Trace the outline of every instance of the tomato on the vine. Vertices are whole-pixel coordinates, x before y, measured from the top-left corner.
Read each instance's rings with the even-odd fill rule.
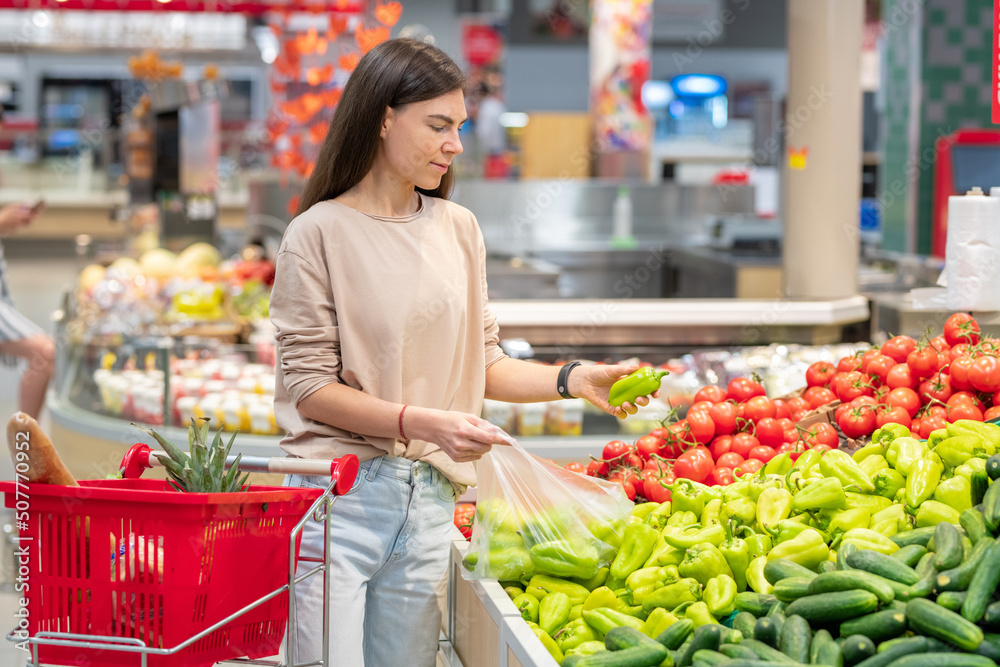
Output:
[[[822,406],[837,400],[837,396],[829,389],[821,387],[810,387],[804,392],[802,397],[808,401],[810,409],[816,409]]]
[[[885,402],[889,408],[900,407],[905,410],[909,418],[911,418],[916,415],[920,408],[921,402],[917,392],[907,387],[901,387],[892,390],[888,395]]]
[[[964,403],[969,403],[981,410],[985,409],[984,403],[979,398],[976,394],[968,391],[960,391],[952,394],[952,396],[947,400],[946,405],[950,407]]]
[[[778,419],[770,417],[766,417],[757,422],[754,433],[762,445],[773,447],[779,447],[784,441],[784,429]]]
[[[705,400],[701,400],[693,403],[688,409],[688,413],[700,411],[708,411],[714,404],[713,402]]]
[[[866,395],[871,393],[871,378],[867,375],[858,371],[853,371],[845,374],[842,380],[838,383],[836,391],[838,398],[843,402],[848,402],[860,396]]]
[[[928,344],[938,352],[941,353],[945,353],[950,352],[951,346],[942,334],[931,339]]]
[[[939,372],[922,382],[918,389],[921,402],[925,404],[929,403],[933,400],[944,402],[952,395],[951,376],[947,373]]]
[[[614,440],[607,443],[604,447],[602,453],[602,457],[609,466],[609,468],[613,469],[624,462],[625,457],[630,453],[631,449],[628,444],[620,440]]]
[[[905,363],[909,354],[917,347],[917,342],[914,338],[904,335],[900,335],[892,338],[885,342],[881,349],[882,354],[892,357],[899,364]]]
[[[804,433],[804,439],[807,445],[814,448],[818,445],[826,445],[832,447],[836,447],[839,442],[839,437],[833,425],[828,422],[819,422],[808,428]]]
[[[935,416],[926,416],[922,418],[919,429],[920,438],[926,440],[933,431],[945,428],[947,425],[945,418],[934,415]]]
[[[979,342],[980,330],[979,325],[973,317],[966,313],[955,313],[946,320],[943,330],[943,334],[946,341],[953,346],[964,343],[974,345]]]
[[[875,430],[876,418],[875,410],[869,406],[865,405],[857,408],[852,408],[848,411],[842,414],[838,422],[838,425],[843,433],[849,438],[855,439],[870,434]]]
[[[852,355],[840,359],[837,364],[836,369],[837,372],[843,373],[860,370],[862,363],[862,355]]]
[[[715,465],[708,450],[703,447],[693,447],[680,455],[674,465],[674,473],[676,477],[688,479],[698,482],[704,482]]]
[[[986,410],[984,414],[984,421],[990,421],[1000,416],[1000,406],[996,405],[993,405]]]
[[[717,462],[721,456],[729,452],[732,444],[733,436],[729,435],[720,435],[715,437],[709,446],[710,453]]]
[[[749,458],[749,454],[753,447],[760,445],[759,440],[754,436],[748,433],[736,433],[733,437],[730,447],[730,451],[736,452],[745,459]]]
[[[734,402],[726,400],[715,404],[708,412],[709,416],[712,420],[715,426],[715,431],[717,435],[732,434],[736,429],[736,423],[738,408]]]
[[[689,432],[693,440],[700,444],[708,444],[716,436],[716,427],[708,411],[689,413],[686,418]]]
[[[872,358],[865,368],[864,371],[874,379],[876,378],[881,384],[885,384],[888,373],[897,363],[892,357],[882,354],[878,354]]]
[[[751,450],[749,458],[759,460],[765,463],[769,462],[777,453],[774,448],[762,445],[759,445]]]
[[[647,435],[639,438],[636,442],[636,451],[644,461],[648,460],[653,454],[659,454],[664,443],[663,440],[652,435]]]
[[[766,395],[766,391],[760,383],[748,378],[738,378],[731,380],[727,387],[727,397],[735,400],[739,402],[747,401],[755,396],[759,396]]]
[[[793,413],[798,410],[810,410],[812,407],[808,400],[801,396],[797,396],[787,400],[789,408]]]
[[[791,414],[791,410],[788,401],[781,399],[773,399],[773,403],[775,407],[775,418],[781,419],[784,418],[789,418]]]
[[[896,423],[911,428],[912,424],[912,418],[909,412],[904,408],[900,406],[883,406],[877,407],[876,416],[876,428],[880,428],[888,423]]]
[[[817,386],[828,386],[830,381],[837,370],[833,364],[827,361],[817,361],[809,366],[806,372],[806,382],[808,387]]]
[[[920,380],[906,363],[899,363],[888,372],[885,385],[893,389],[901,387],[907,387],[916,390],[919,386]]]
[[[565,464],[563,467],[568,470],[581,474],[586,474],[588,468],[581,463],[576,461]]]
[[[716,466],[721,466],[733,469],[737,467],[747,459],[735,452],[730,451],[716,459]]]
[[[970,369],[968,378],[971,385],[976,389],[980,391],[992,393],[1000,390],[1000,359],[994,356],[981,356],[974,361]]]
[[[674,478],[657,474],[655,470],[646,470],[642,472],[643,488],[643,495],[648,501],[661,503],[668,502],[671,498],[671,491],[661,485],[661,480],[667,484],[672,484]]]
[[[726,400],[727,397],[726,390],[716,385],[707,385],[698,390],[693,397],[694,402],[708,401],[714,404]]]
[[[725,466],[717,466],[712,471],[709,477],[709,483],[720,486],[727,486],[735,482],[733,469]]]
[[[964,419],[976,421],[983,421],[984,417],[983,412],[975,404],[962,402],[956,405],[948,406],[948,422],[953,422]]]
[[[773,418],[776,413],[776,409],[772,401],[765,396],[754,396],[745,403],[744,408],[744,414],[745,418],[756,423],[762,419],[767,418]]]
[[[929,377],[939,369],[939,359],[937,351],[930,346],[915,348],[907,357],[906,362],[915,376],[922,379]]]
[[[746,476],[755,474],[764,466],[764,462],[757,459],[748,459],[740,466],[733,470],[734,476],[735,478],[739,479]]]

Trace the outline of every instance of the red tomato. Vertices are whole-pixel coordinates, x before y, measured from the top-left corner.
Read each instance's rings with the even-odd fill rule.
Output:
[[[822,454],[828,451],[831,451],[832,447],[825,445],[821,444],[811,448],[821,454]]]
[[[948,425],[945,419],[937,416],[929,416],[923,418],[920,424],[919,433],[920,437],[925,440],[928,438],[931,432],[944,428]]]
[[[614,440],[607,443],[603,449],[602,458],[608,463],[609,468],[613,469],[624,462],[625,457],[632,450],[626,442],[619,440]]]
[[[962,343],[974,345],[979,341],[980,329],[976,320],[966,313],[955,313],[948,318],[945,323],[943,333],[945,339],[950,345],[954,346]]]
[[[835,369],[839,372],[848,372],[860,370],[862,363],[862,359],[861,355],[853,355],[840,359]]]
[[[749,458],[759,460],[766,463],[772,459],[777,453],[775,449],[771,447],[762,445],[755,447],[751,450]]]
[[[713,458],[718,461],[721,456],[729,452],[730,450],[733,438],[731,435],[720,435],[715,437],[709,446],[710,452]]]
[[[731,451],[725,454],[724,454],[716,460],[716,466],[728,467],[728,468],[733,469],[737,467],[745,461],[745,458],[736,453]]]
[[[896,423],[911,428],[912,424],[912,417],[906,409],[900,406],[881,406],[877,409],[876,420],[876,427],[880,428],[888,423]]]
[[[879,347],[873,347],[865,350],[861,357],[861,366],[859,370],[866,373],[865,368],[872,358],[876,356],[881,354]]]
[[[870,376],[857,371],[853,371],[846,374],[837,386],[836,392],[839,399],[843,402],[849,402],[857,397],[869,394],[872,390]]]
[[[808,400],[801,396],[791,398],[787,401],[790,410],[793,412],[797,410],[810,410],[812,407]]]
[[[736,429],[736,421],[738,408],[734,402],[730,401],[724,401],[714,405],[708,413],[715,426],[715,431],[717,435],[732,434]]]
[[[708,385],[698,390],[693,397],[694,402],[708,401],[714,404],[726,400],[727,396],[725,390],[720,387],[713,385]]]
[[[924,408],[922,417],[936,417],[943,420],[946,419],[947,413],[947,407],[940,405],[931,405]]]
[[[874,407],[879,404],[879,400],[873,396],[863,395],[851,400],[848,404],[851,407],[859,407],[863,405],[869,405]]]
[[[773,418],[776,413],[776,409],[772,401],[765,396],[755,396],[748,400],[745,404],[744,410],[745,418],[750,420],[756,423],[762,419],[767,418]]]
[[[911,421],[910,429],[912,434],[913,433],[919,434],[923,419],[922,417],[914,417]]]
[[[692,412],[701,411],[706,411],[710,409],[714,404],[713,402],[704,400],[693,403],[688,409],[688,413]]]
[[[879,354],[872,358],[864,370],[869,375],[873,378],[877,378],[881,384],[885,384],[888,373],[897,363],[893,358],[887,355]]]
[[[635,446],[636,451],[645,462],[654,454],[658,454],[665,441],[652,435],[646,435],[638,439]]]
[[[707,444],[712,441],[716,434],[716,427],[707,410],[699,412],[688,413],[686,420],[688,425],[688,429],[691,436],[694,441],[700,444]]]
[[[627,497],[630,501],[634,501],[637,494],[636,489],[633,483],[629,481],[625,480],[619,480],[619,482],[623,488]]]
[[[788,418],[791,414],[791,410],[787,401],[783,399],[773,399],[773,403],[775,407],[775,418]]]
[[[905,363],[899,363],[888,372],[885,385],[893,389],[901,387],[908,387],[915,390],[919,387],[919,378],[913,374],[909,366]]]
[[[784,429],[780,421],[774,418],[768,417],[758,421],[755,430],[755,434],[761,444],[770,447],[779,447],[784,441]]]
[[[758,459],[749,459],[732,472],[734,472],[734,477],[738,479],[748,475],[756,474],[764,465],[764,463]]]
[[[881,347],[881,352],[893,358],[899,364],[905,363],[909,354],[917,347],[917,341],[911,337],[902,335],[890,339]]]
[[[690,479],[697,482],[704,482],[710,473],[714,466],[710,455],[707,449],[698,447],[694,447],[680,455],[674,465],[674,474],[679,478],[683,478]]]
[[[777,420],[780,426],[783,430],[787,430],[791,429],[794,430],[795,426],[795,422],[791,419],[786,417],[782,418],[778,417]]]
[[[852,408],[852,406],[849,402],[848,404],[842,404],[835,409],[834,414],[834,421],[838,424],[842,415]],[[853,406],[854,407],[858,406]]]
[[[732,437],[733,439],[729,450],[737,453],[745,459],[749,458],[750,451],[760,444],[759,440],[754,436],[748,433],[738,433]]]
[[[589,476],[606,478],[609,470],[608,464],[599,460],[593,460],[587,465],[586,474]]]
[[[761,396],[766,394],[764,387],[756,381],[746,378],[736,378],[729,383],[727,387],[727,397],[738,402],[742,402],[747,401],[755,396]]]
[[[587,468],[582,463],[578,462],[570,462],[565,465],[564,468],[573,472],[581,474],[586,474]]]
[[[828,422],[820,422],[810,427],[807,431],[807,443],[813,448],[818,445],[824,445],[832,447],[836,447],[839,443],[839,437],[833,425]]]
[[[974,393],[966,391],[960,391],[952,394],[946,403],[949,407],[965,403],[969,403],[981,410],[985,409],[983,402]]]
[[[984,415],[984,421],[990,421],[1000,416],[1000,406],[994,405],[987,409]]]
[[[929,377],[939,369],[939,359],[937,351],[930,347],[918,347],[907,356],[906,364],[910,367],[912,373],[921,379]]]
[[[875,410],[868,406],[862,406],[857,408],[853,408],[847,412],[843,413],[838,423],[841,430],[848,438],[857,438],[871,434],[875,430],[876,418]]]
[[[892,390],[887,397],[886,403],[890,408],[897,407],[903,408],[907,413],[910,418],[916,415],[920,407],[920,398],[916,391],[905,387],[901,387]]]
[[[799,438],[799,432],[794,428],[783,430],[783,444],[792,443],[796,442]]]
[[[820,387],[810,387],[804,392],[803,396],[809,403],[811,409],[816,409],[822,406],[837,400],[837,396],[831,390]]]
[[[808,409],[798,409],[793,411],[791,417],[794,421],[798,422],[805,418],[809,411]]]
[[[954,346],[948,351],[949,361],[954,362],[957,358],[969,356],[969,344],[961,343]]]
[[[933,338],[929,342],[930,346],[940,353],[947,353],[951,348],[951,346],[942,334]]]
[[[1000,359],[994,356],[982,356],[975,360],[969,372],[969,381],[975,389],[985,392],[993,393],[1000,390]]]
[[[647,470],[642,472],[643,488],[643,496],[648,500],[652,502],[667,502],[671,499],[671,494],[670,490],[663,487],[660,482],[661,479],[666,479],[653,470]]]
[[[970,372],[975,362],[971,357],[963,356],[953,360],[949,366],[949,372],[951,379],[951,387],[953,391],[968,391],[974,388],[970,380]]]
[[[926,404],[934,400],[946,402],[952,394],[951,378],[948,373],[940,372],[935,374],[923,382],[919,385],[918,393],[922,403]]]
[[[952,423],[959,420],[965,419],[977,421],[983,421],[984,417],[982,410],[974,404],[968,403],[959,403],[959,404],[948,407],[948,421]]]
[[[728,486],[734,482],[734,474],[731,468],[723,466],[716,466],[709,477],[709,483],[720,486]]]
[[[827,387],[831,379],[836,372],[836,367],[831,363],[827,361],[817,361],[808,367],[806,374],[807,387],[818,386]]]

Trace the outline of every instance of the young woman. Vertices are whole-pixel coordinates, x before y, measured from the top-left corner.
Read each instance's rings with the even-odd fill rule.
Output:
[[[288,432],[281,447],[292,456],[327,459],[351,453],[363,460],[355,486],[335,503],[329,545],[333,552],[329,658],[335,666],[434,665],[440,626],[437,592],[446,574],[454,500],[476,478],[473,463],[503,441],[479,415],[484,397],[515,402],[556,400],[560,395],[583,397],[617,417],[636,412],[633,404],[614,409],[607,401],[610,385],[636,368],[624,365],[547,367],[507,358],[498,346],[498,325],[488,306],[483,238],[471,212],[446,200],[452,184],[452,162],[462,151],[458,130],[466,119],[463,72],[440,50],[417,40],[397,39],[383,43],[363,57],[347,84],[295,218],[289,225],[279,250],[270,310],[278,344],[278,376],[275,399],[276,421]],[[312,576],[297,591],[296,661],[316,660],[322,655],[322,580]],[[302,554],[322,555],[324,531],[314,528],[303,537]],[[286,484],[325,487],[327,478],[291,476]]]

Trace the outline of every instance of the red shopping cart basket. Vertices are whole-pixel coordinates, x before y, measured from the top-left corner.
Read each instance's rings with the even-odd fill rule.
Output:
[[[25,587],[27,622],[18,629],[32,636],[45,631],[139,639],[149,647],[170,649],[289,582],[289,535],[322,491],[308,488],[255,486],[241,493],[180,493],[161,480],[117,479],[80,482],[80,487],[0,482],[6,507],[15,509],[20,532],[21,580]],[[287,592],[283,592],[177,653],[147,656],[150,667],[200,667],[237,656],[256,658],[277,654],[289,615]],[[81,648],[39,645],[39,661],[49,664],[133,667],[139,664],[139,655],[102,648]]]

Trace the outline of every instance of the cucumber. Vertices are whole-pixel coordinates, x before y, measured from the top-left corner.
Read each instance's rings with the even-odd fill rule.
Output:
[[[879,603],[879,598],[874,594],[867,591],[855,590],[810,595],[799,599],[789,604],[786,611],[789,616],[797,614],[809,621],[820,621],[826,623],[842,621],[861,616],[875,610]]]
[[[772,618],[763,617],[757,620],[754,628],[753,637],[756,640],[764,643],[774,648],[779,647],[780,633],[785,621],[776,621]]]
[[[738,594],[735,601],[735,609],[739,611],[744,611],[752,614],[756,617],[765,616],[778,600],[775,596],[768,594],[763,594],[747,591]]]
[[[989,536],[986,527],[981,511],[969,508],[963,511],[960,516],[960,524],[974,545],[983,538]]]
[[[925,652],[928,650],[929,644],[927,638],[923,637],[913,637],[899,640],[898,640],[889,648],[883,649],[883,645],[878,647],[878,651],[875,656],[870,657],[859,663],[854,667],[885,667],[903,656]]]
[[[815,633],[810,648],[810,664],[817,665],[824,665],[828,667],[843,667],[843,658],[841,648],[833,639],[829,631],[822,629]]]
[[[986,608],[1000,584],[1000,540],[995,540],[984,556],[970,583],[967,595],[963,603],[961,613],[964,618],[972,622],[977,622],[983,617]]]
[[[919,544],[925,548],[934,534],[934,527],[924,527],[909,531],[898,533],[890,538],[895,543],[902,548],[914,544]]]
[[[733,620],[733,629],[739,631],[746,638],[753,638],[754,627],[757,619],[752,613],[742,611],[737,613]]]
[[[848,563],[848,556],[860,548],[854,543],[850,543],[846,544],[842,544],[837,550],[837,569],[842,571],[852,569]]]
[[[906,602],[896,599],[889,603],[886,607],[887,610],[897,610],[905,612],[906,606]]]
[[[916,584],[921,578],[914,569],[894,559],[890,556],[872,550],[860,550],[851,554],[848,558],[849,565],[854,568],[863,570],[908,585]]]
[[[858,618],[852,619],[841,624],[840,629],[841,636],[862,635],[870,638],[873,642],[878,643],[899,637],[906,631],[906,614],[902,611],[887,610],[869,614]]]
[[[863,635],[851,635],[846,638],[841,648],[844,660],[844,667],[853,667],[876,654],[876,648],[871,639]]]
[[[953,523],[941,522],[936,526],[934,538],[936,558],[934,562],[935,567],[939,570],[951,569],[961,564],[963,553],[961,538]]]
[[[923,556],[914,570],[920,578],[918,582],[912,585],[907,586],[900,597],[906,601],[918,598],[923,598],[927,597],[934,591],[936,582],[937,571],[934,565],[936,558],[935,552],[929,552]]]
[[[995,667],[995,663],[988,658],[981,656],[956,653],[924,653],[920,654],[913,654],[902,657],[889,664],[893,667]]]
[[[778,600],[787,603],[809,594],[811,582],[820,577],[811,578],[801,577],[787,577],[775,583],[772,592]]]
[[[728,657],[729,658],[736,659],[757,660],[759,659],[756,653],[741,644],[724,643],[720,645],[719,652]]]
[[[849,590],[865,590],[875,594],[884,605],[890,602],[895,598],[895,589],[883,578],[862,570],[852,570],[820,574],[810,584],[808,588],[808,594],[816,594]]]
[[[1000,634],[986,633],[984,640],[976,650],[977,654],[987,657],[995,661],[1000,662]]]
[[[642,645],[618,651],[601,651],[591,655],[581,656],[579,660],[575,660],[569,663],[573,667],[649,667],[660,664],[667,656],[667,650],[661,646],[654,646]],[[566,666],[568,662],[564,661],[561,665]]]
[[[753,660],[737,659],[726,663],[725,667],[789,667],[794,666],[797,664],[786,661],[766,660]]]
[[[977,543],[967,558],[958,567],[939,573],[936,580],[936,587],[938,591],[958,591],[967,590],[977,569],[988,551],[994,545],[994,539],[984,538]]]
[[[971,478],[971,494],[972,498],[971,502],[976,505],[982,502],[988,489],[990,483],[990,479],[988,475],[985,471],[975,471]]]
[[[665,630],[656,637],[656,641],[670,650],[677,650],[691,635],[694,630],[694,624],[692,620],[684,618],[673,623]]]
[[[890,555],[895,559],[911,567],[915,566],[922,556],[928,552],[927,548],[918,544],[912,544],[901,548],[893,554]]]
[[[639,646],[644,646],[655,645],[660,648],[664,648],[664,646],[630,626],[621,626],[610,629],[605,636],[605,646],[610,651],[618,651]]]
[[[778,648],[783,653],[799,663],[806,663],[809,659],[809,651],[812,638],[812,632],[808,622],[799,615],[789,615],[781,630]]]
[[[702,649],[717,650],[721,644],[722,635],[724,630],[723,626],[712,624],[706,624],[695,629],[690,642],[685,650],[680,654],[676,663],[678,667],[687,667],[693,663],[693,656],[695,652]]]
[[[991,484],[983,499],[982,506],[982,512],[987,529],[994,534],[1000,524],[1000,516],[998,516],[998,505],[1000,505],[1000,485]]]
[[[756,653],[759,659],[764,661],[791,664],[795,664],[794,660],[772,647],[758,640],[744,640],[741,644]]]
[[[693,654],[693,666],[703,665],[709,667],[716,667],[730,662],[730,658],[719,652],[706,649],[700,649]]]
[[[766,580],[773,585],[783,579],[790,577],[800,577],[811,578],[818,575],[811,570],[788,559],[778,558],[767,562],[764,568],[764,575]]]
[[[836,562],[829,560],[823,560],[819,565],[816,570],[821,574],[823,573],[837,571],[838,567]]]
[[[779,601],[775,603],[767,613],[766,616],[772,618],[779,617],[783,620],[786,615],[785,610],[787,609],[788,603],[783,602],[779,600]]]
[[[937,604],[938,604],[953,612],[960,612],[963,603],[967,594],[966,591],[947,591],[939,594],[936,600]]]
[[[914,599],[907,604],[906,618],[909,627],[916,632],[951,643],[967,651],[974,651],[983,640],[984,634],[981,629],[955,612],[949,611],[942,606],[925,599]]]
[[[1000,630],[1000,602],[993,602],[987,606],[982,620],[979,624],[986,629],[996,631]]]
[[[987,474],[992,481],[1000,478],[1000,454],[995,454],[987,459],[986,468]]]

